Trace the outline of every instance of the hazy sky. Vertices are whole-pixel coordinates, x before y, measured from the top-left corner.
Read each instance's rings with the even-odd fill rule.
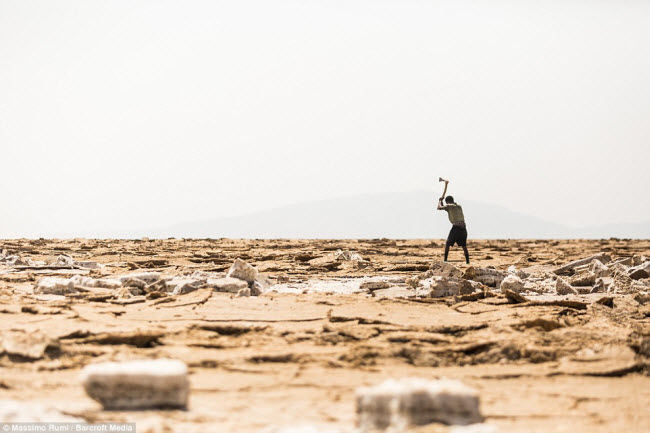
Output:
[[[211,1],[0,0],[0,236],[47,236],[99,228],[138,228],[243,213],[285,204],[363,193],[432,188],[432,202],[439,193],[438,175],[451,178],[450,193],[457,197],[493,203],[553,221],[577,225],[650,220],[650,2],[644,0],[446,1],[321,0]]]

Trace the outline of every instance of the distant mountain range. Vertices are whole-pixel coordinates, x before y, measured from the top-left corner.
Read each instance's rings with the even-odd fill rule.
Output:
[[[196,238],[396,238],[446,238],[450,225],[446,213],[436,211],[436,198],[427,191],[369,194],[283,206],[236,217],[217,218],[179,224],[159,229],[139,230],[132,237],[148,236],[154,238],[179,237]],[[642,223],[621,223],[590,227],[574,228],[515,212],[501,206],[471,201],[460,202],[463,207],[470,237],[479,239],[486,238],[635,238],[650,239],[650,221]]]

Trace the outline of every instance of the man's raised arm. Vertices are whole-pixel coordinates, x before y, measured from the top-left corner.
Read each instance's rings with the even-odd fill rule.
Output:
[[[445,208],[445,206],[443,204],[443,198],[442,196],[439,200],[437,208],[437,210],[444,210]]]

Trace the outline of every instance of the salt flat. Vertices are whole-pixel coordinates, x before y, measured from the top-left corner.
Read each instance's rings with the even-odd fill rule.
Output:
[[[459,271],[440,267],[443,240],[96,240],[0,240],[1,398],[59,410],[67,416],[94,421],[137,421],[139,432],[274,431],[288,426],[309,425],[320,431],[354,431],[356,421],[355,394],[358,387],[376,385],[390,378],[458,379],[478,392],[484,421],[504,432],[646,432],[650,426],[648,365],[650,354],[650,283],[647,278],[631,279],[627,273],[650,254],[650,241],[612,239],[599,241],[496,240],[471,242],[472,269],[459,261],[450,263]],[[164,358],[180,360],[189,367],[189,401],[187,410],[106,411],[85,393],[80,377],[83,367],[92,363]],[[603,285],[574,285],[580,274],[601,269],[590,261],[561,276],[553,273],[567,263],[601,253],[609,257]],[[249,286],[259,285],[259,296],[238,295],[239,286],[223,279],[237,258],[254,267],[259,275]],[[522,278],[521,300],[479,281],[483,271],[505,276],[512,265]],[[436,298],[426,286],[436,279],[456,278],[472,292]],[[66,280],[62,293],[34,293],[43,277]],[[432,423],[413,431],[450,431],[451,427]],[[558,296],[556,286],[560,278],[576,292]],[[461,252],[452,251],[452,259],[460,260]]]

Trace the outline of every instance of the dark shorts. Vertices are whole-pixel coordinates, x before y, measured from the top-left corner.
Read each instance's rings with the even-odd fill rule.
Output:
[[[461,247],[466,246],[467,236],[467,232],[466,227],[456,226],[458,225],[453,225],[449,233],[446,244],[452,246],[456,244]]]

